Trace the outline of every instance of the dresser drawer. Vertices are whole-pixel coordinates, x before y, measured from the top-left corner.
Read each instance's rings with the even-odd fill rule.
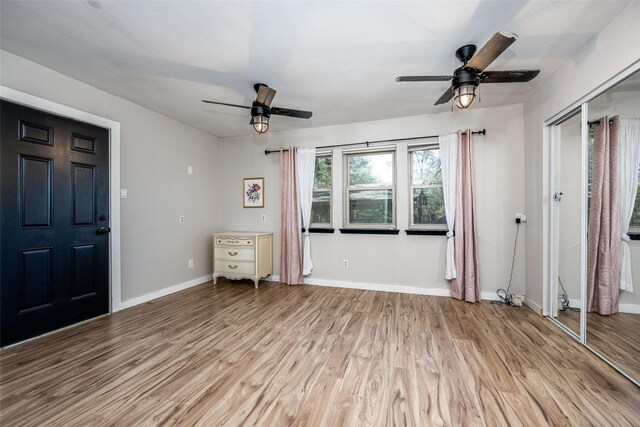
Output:
[[[248,238],[227,236],[217,236],[216,239],[216,246],[221,246],[244,247],[254,247],[254,238],[252,237]]]
[[[215,247],[215,256],[216,260],[243,261],[248,261],[253,262],[255,259],[255,253],[253,248],[233,247],[221,248],[223,247]]]
[[[217,272],[226,273],[252,275],[255,273],[255,263],[251,262],[241,262],[222,260],[216,259],[216,265],[215,267]]]

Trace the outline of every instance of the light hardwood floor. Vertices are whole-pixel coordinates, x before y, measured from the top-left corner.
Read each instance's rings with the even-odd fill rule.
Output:
[[[609,359],[634,378],[640,378],[640,314],[626,313],[619,313],[608,316],[604,316],[597,313],[587,313],[587,341],[590,346]],[[580,326],[580,311],[563,312],[559,311],[558,320],[579,334]]]
[[[640,418],[640,393],[637,387],[581,347],[549,321],[524,308],[466,303],[446,298],[309,286],[291,287],[264,284],[256,291],[251,283],[219,281],[218,285],[206,284],[1,351],[0,378],[0,422],[3,426],[202,425],[394,426],[407,425],[491,426],[638,425]]]

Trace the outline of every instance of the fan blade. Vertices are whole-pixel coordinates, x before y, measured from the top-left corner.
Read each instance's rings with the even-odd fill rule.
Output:
[[[480,49],[466,65],[466,67],[474,68],[479,71],[483,71],[517,39],[517,34],[506,32],[499,32],[494,34],[490,40]]]
[[[258,91],[257,95],[256,102],[265,106],[269,107],[276,93],[275,90],[265,85],[260,85]]]
[[[396,82],[410,82],[431,81],[448,81],[452,79],[452,76],[400,76],[396,78]]]
[[[526,82],[531,80],[539,74],[540,70],[515,70],[511,71],[486,71],[480,75],[480,79],[481,83],[513,83]]]
[[[449,87],[434,105],[438,105],[447,103],[448,102],[452,99],[454,94],[453,92],[453,88]]]
[[[251,107],[247,106],[240,105],[227,103],[211,101],[207,100],[202,100],[202,102],[212,104],[222,105],[227,106],[236,107],[240,108],[251,109]]]
[[[276,107],[271,107],[271,113],[277,115],[299,118],[308,119],[312,117],[312,112],[282,108]]]

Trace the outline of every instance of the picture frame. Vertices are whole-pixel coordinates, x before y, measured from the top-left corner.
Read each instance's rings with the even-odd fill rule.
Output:
[[[243,208],[264,208],[264,177],[255,177],[251,178],[243,178]]]

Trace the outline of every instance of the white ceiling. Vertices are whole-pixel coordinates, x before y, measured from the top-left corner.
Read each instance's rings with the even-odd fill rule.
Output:
[[[495,31],[512,31],[520,38],[487,69],[496,70],[539,68],[542,74],[527,84],[484,84],[481,89],[481,103],[472,108],[524,101],[529,93],[559,66],[572,57],[630,2],[625,1],[358,1],[283,1],[146,1],[74,0],[22,1],[2,0],[0,6],[0,48],[221,137],[251,134],[249,110],[202,104],[201,98],[247,105],[256,97],[251,84],[262,81],[278,91],[272,105],[313,111],[312,120],[272,117],[270,132],[449,111],[451,106],[432,106],[448,86],[447,82],[395,83],[396,75],[450,74],[459,64],[453,53],[461,45],[472,43],[482,46]]]

